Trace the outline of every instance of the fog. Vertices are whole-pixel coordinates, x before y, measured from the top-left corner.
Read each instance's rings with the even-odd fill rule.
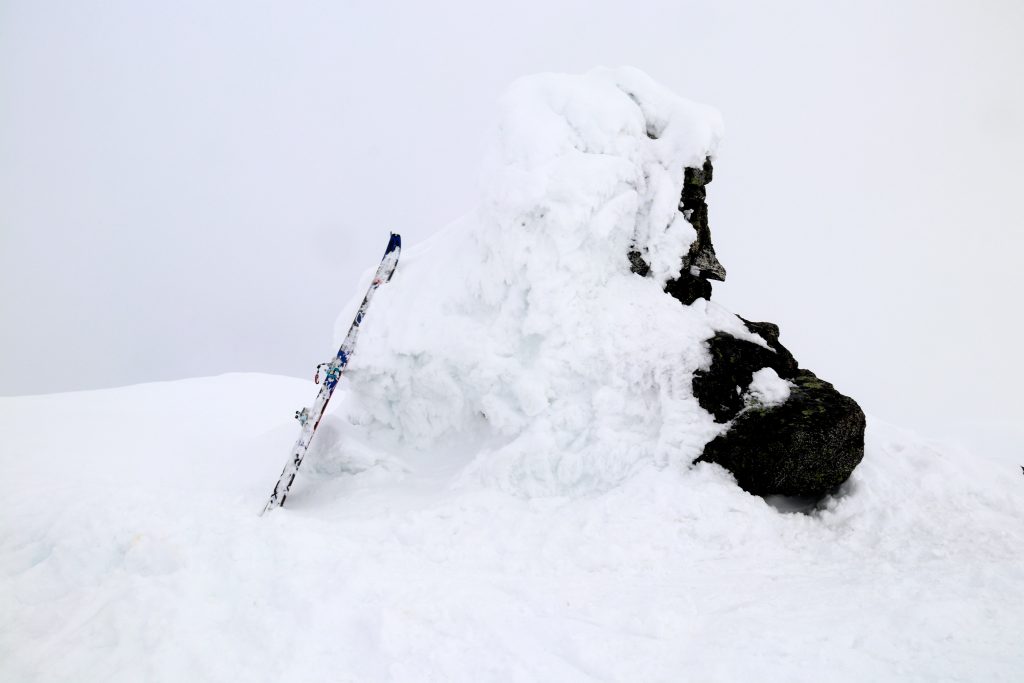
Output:
[[[473,206],[479,157],[496,98],[514,77],[541,71],[581,72],[598,65],[635,65],[687,98],[715,105],[725,117],[726,137],[708,199],[715,248],[730,274],[713,299],[749,319],[775,321],[796,358],[881,418],[929,433],[1019,431],[1024,373],[1019,362],[1022,224],[1018,203],[1024,175],[1024,5],[1015,2],[717,3],[442,3],[56,2],[3,0],[0,14],[0,393],[10,395],[87,389],[234,371],[310,376],[316,363],[331,356],[333,320],[365,270],[376,265],[391,229],[412,246]]]

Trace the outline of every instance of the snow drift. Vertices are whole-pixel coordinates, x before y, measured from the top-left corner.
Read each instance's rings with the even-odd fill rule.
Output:
[[[641,467],[691,462],[722,428],[696,403],[690,387],[693,373],[710,362],[703,342],[719,330],[764,345],[735,315],[705,300],[686,308],[662,291],[666,282],[676,277],[696,233],[678,208],[685,166],[698,167],[716,152],[722,127],[715,111],[677,97],[635,70],[601,70],[581,76],[545,75],[521,79],[502,98],[496,134],[486,160],[480,206],[418,248],[408,249],[391,284],[382,290],[364,326],[360,346],[347,372],[347,391],[335,407],[336,458],[367,447],[391,450],[400,446],[429,453],[453,435],[476,434],[471,475],[521,493],[546,494],[607,489]],[[637,250],[651,268],[647,278],[631,274],[628,252]],[[339,333],[348,326],[355,300],[337,320]]]

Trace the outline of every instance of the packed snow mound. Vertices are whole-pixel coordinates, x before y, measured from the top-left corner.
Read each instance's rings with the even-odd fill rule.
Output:
[[[709,364],[704,342],[718,330],[764,345],[736,316],[704,299],[686,307],[662,291],[666,281],[679,275],[682,259],[697,234],[678,208],[685,167],[699,166],[715,153],[721,134],[720,118],[712,109],[680,99],[634,69],[600,69],[581,76],[547,74],[520,79],[501,100],[495,136],[485,160],[480,204],[476,209],[417,248],[407,250],[390,285],[379,290],[346,376],[348,390],[335,402],[337,454],[403,446],[429,453],[453,436],[477,435],[469,450],[478,455],[466,474],[524,494],[547,494],[606,489],[642,467],[692,461],[722,428],[696,402],[690,389],[693,372]],[[652,269],[646,278],[632,273],[626,253],[638,250]],[[359,300],[354,300],[338,319],[337,338],[347,329]]]
[[[781,405],[789,398],[793,383],[781,378],[774,369],[767,367],[753,373],[752,380],[747,390],[744,402],[748,405],[763,408]]]
[[[548,74],[524,78],[514,83],[500,101],[500,118],[483,171],[483,212],[475,233],[503,257],[496,264],[501,271],[485,278],[527,275],[541,284],[540,272],[556,269],[577,279],[574,290],[606,285],[609,275],[622,272],[627,252],[636,248],[650,265],[652,279],[661,286],[679,274],[683,256],[697,235],[679,210],[685,167],[701,167],[707,157],[714,157],[721,137],[721,119],[714,109],[679,98],[636,69],[596,70],[582,76]]]

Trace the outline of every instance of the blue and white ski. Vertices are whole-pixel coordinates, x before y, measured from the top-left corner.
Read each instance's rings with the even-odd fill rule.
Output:
[[[380,285],[390,280],[396,269],[401,249],[401,235],[391,233],[386,251],[373,280],[357,312],[354,320],[337,354],[331,361],[319,365],[315,381],[320,382],[321,369],[324,373],[323,383],[312,407],[302,409],[294,414],[301,426],[301,431],[283,471],[260,515],[272,509],[283,505],[303,459],[335,388],[354,351],[360,325],[376,290]]]

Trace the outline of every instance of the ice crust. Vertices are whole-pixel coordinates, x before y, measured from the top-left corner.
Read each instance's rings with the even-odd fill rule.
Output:
[[[407,250],[391,283],[381,290],[366,323],[335,414],[340,449],[405,447],[431,452],[452,435],[476,434],[476,461],[467,472],[507,489],[532,495],[606,489],[643,465],[692,461],[720,429],[691,395],[692,373],[710,362],[703,342],[719,330],[760,343],[731,312],[702,299],[688,308],[663,292],[664,283],[677,275],[696,232],[678,210],[685,166],[699,166],[716,152],[721,135],[721,119],[713,109],[679,98],[635,69],[600,69],[581,75],[546,74],[517,80],[500,100],[496,131],[484,162],[479,206],[420,246]],[[636,248],[652,268],[647,278],[631,273],[626,254]],[[354,299],[337,320],[337,337],[345,333],[358,300]]]

